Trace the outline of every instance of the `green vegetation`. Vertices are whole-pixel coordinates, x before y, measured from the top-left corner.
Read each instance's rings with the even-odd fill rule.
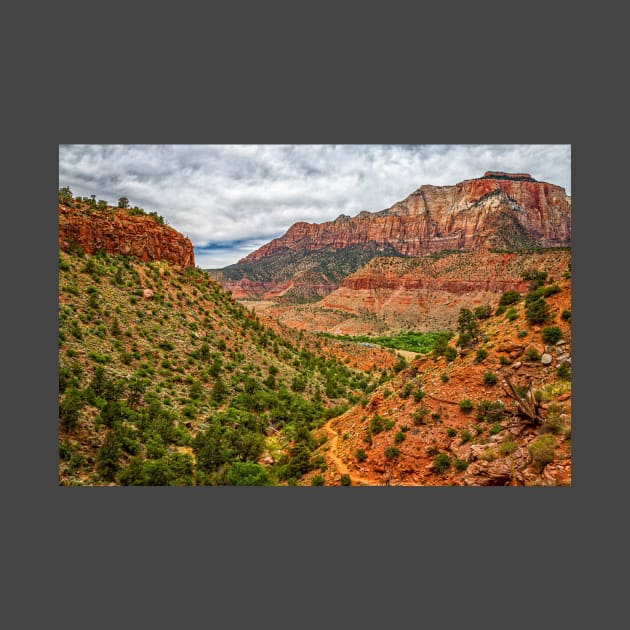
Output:
[[[445,472],[451,466],[451,462],[449,456],[445,453],[441,452],[436,454],[433,460],[433,469],[437,474],[441,474]]]
[[[393,459],[398,457],[400,453],[399,449],[395,446],[390,446],[386,448],[384,452],[386,459]]]
[[[437,341],[442,341],[445,337],[447,342],[452,337],[452,333],[428,332],[405,332],[396,335],[386,336],[373,336],[361,335],[357,336],[345,335],[334,335],[330,333],[318,333],[324,337],[356,342],[359,343],[367,343],[394,349],[403,350],[425,354],[429,353],[434,350]],[[398,365],[400,370],[407,366],[400,362],[405,360],[401,358]]]
[[[466,413],[471,411],[472,410],[474,406],[471,400],[467,398],[459,401],[459,406],[460,410]]]
[[[363,373],[323,353],[314,341],[300,341],[296,334],[279,334],[263,325],[254,313],[243,308],[200,269],[178,270],[162,260],[146,263],[125,256],[100,253],[88,256],[77,249],[59,254],[59,287],[64,297],[59,315],[59,436],[60,440],[59,483],[78,485],[271,485],[300,483],[302,476],[322,465],[315,454],[319,444],[312,433],[327,420],[344,412],[351,402],[389,378],[390,373]],[[263,465],[260,461],[266,451],[274,453],[272,463]],[[142,287],[151,286],[154,294],[150,300],[142,297]],[[393,421],[383,418],[382,431],[391,428]],[[75,292],[64,292],[66,286],[76,286]]]
[[[498,448],[499,455],[506,456],[512,454],[517,448],[517,443],[511,440],[508,440],[501,443]]]
[[[550,326],[542,329],[542,339],[545,343],[550,344],[554,344],[562,338],[562,332],[560,328],[556,326]]]
[[[497,382],[497,377],[495,373],[490,371],[486,371],[488,372],[485,372],[483,377],[483,381],[485,385],[492,386],[496,384]]]
[[[505,408],[502,402],[498,400],[493,402],[486,400],[482,400],[477,404],[476,419],[480,421],[492,423],[500,421],[504,416],[505,412]]]
[[[563,381],[571,381],[571,366],[567,361],[563,361],[558,367],[556,371],[556,374],[559,379]]]
[[[532,347],[531,347],[526,350],[524,357],[524,360],[530,362],[534,362],[540,360],[540,355],[536,349]]]
[[[531,269],[526,271],[522,274],[522,278],[530,282],[529,286],[529,290],[533,291],[545,284],[548,275],[546,271],[540,270]]]
[[[342,474],[340,478],[340,485],[343,486],[350,486],[352,485],[350,477],[348,474]]]
[[[59,203],[79,210],[90,215],[94,212],[112,212],[116,210],[124,210],[129,216],[150,216],[157,224],[166,225],[165,219],[155,211],[147,212],[142,208],[136,206],[130,207],[129,200],[126,196],[119,197],[116,208],[109,205],[107,201],[102,199],[97,202],[95,194],[88,197],[74,197],[69,187],[61,187],[58,192],[58,199]]]
[[[475,363],[479,363],[483,362],[484,359],[487,358],[488,354],[487,350],[483,348],[479,348],[476,353],[475,359],[474,361]]]
[[[556,439],[553,434],[548,433],[540,436],[530,443],[528,447],[533,463],[541,470],[549,463],[554,460],[554,456],[556,444]]]
[[[499,305],[505,307],[516,303],[520,301],[521,297],[520,293],[514,290],[509,290],[502,294],[499,300]]]

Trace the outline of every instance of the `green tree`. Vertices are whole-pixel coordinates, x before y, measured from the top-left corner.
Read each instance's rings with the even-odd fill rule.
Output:
[[[479,338],[480,330],[479,324],[475,315],[469,308],[461,308],[458,318],[458,331],[461,333],[469,333],[473,339]]]
[[[113,481],[119,468],[119,461],[121,454],[121,446],[117,432],[113,430],[109,430],[105,436],[103,443],[100,448],[97,455],[97,470],[104,479],[109,481]]]
[[[550,326],[542,329],[542,339],[545,343],[550,344],[554,344],[562,338],[562,332],[560,328],[556,326]]]
[[[228,388],[220,377],[218,377],[215,382],[212,390],[211,397],[213,401],[219,404],[224,401],[228,393]]]
[[[73,198],[73,194],[69,187],[66,186],[59,189],[58,194],[58,199],[59,203],[66,205],[72,205]]]
[[[263,486],[272,485],[268,471],[257,463],[249,462],[235,462],[231,467],[227,475],[227,480],[230,485],[239,486]]]
[[[59,407],[59,417],[62,425],[65,429],[70,430],[74,429],[77,426],[81,410],[84,404],[81,392],[73,387],[67,391]]]
[[[128,208],[129,202],[128,198],[124,196],[123,196],[118,199],[118,207],[124,209]]]
[[[549,307],[543,296],[533,300],[526,306],[526,316],[529,323],[533,325],[541,324],[548,320],[550,313]]]
[[[521,298],[520,293],[514,290],[509,290],[502,294],[499,300],[499,306],[508,306],[517,303]]]

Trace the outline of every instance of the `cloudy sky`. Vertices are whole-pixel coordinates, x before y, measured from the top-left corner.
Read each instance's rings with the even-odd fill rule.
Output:
[[[192,240],[197,267],[218,268],[234,263],[268,241],[281,235],[296,221],[319,222],[335,219],[341,213],[353,216],[364,210],[376,211],[388,208],[424,184],[449,185],[480,176],[487,170],[530,173],[535,179],[561,185],[571,194],[571,145],[59,145],[59,187],[69,186],[75,196],[95,196],[115,206],[120,196],[126,196],[130,203],[163,216],[167,223]]]

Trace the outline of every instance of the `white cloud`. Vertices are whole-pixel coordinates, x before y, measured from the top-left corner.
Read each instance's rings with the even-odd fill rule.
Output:
[[[163,215],[168,223],[190,238],[196,247],[240,241],[264,242],[280,235],[295,221],[320,222],[335,219],[341,212],[352,216],[363,210],[377,211],[389,207],[423,184],[448,185],[481,176],[486,169],[530,173],[534,178],[563,186],[570,195],[571,145],[61,145],[59,155],[59,186],[69,186],[74,193],[83,196],[93,194],[114,204],[123,194],[133,204]],[[219,267],[235,262],[252,250],[239,248],[202,250],[195,259],[200,267]]]

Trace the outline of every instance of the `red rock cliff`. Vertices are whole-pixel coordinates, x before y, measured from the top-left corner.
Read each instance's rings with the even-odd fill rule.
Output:
[[[309,251],[325,248],[342,248],[351,245],[373,241],[379,244],[390,244],[400,253],[416,256],[437,251],[502,247],[504,234],[501,229],[514,230],[534,244],[545,247],[571,245],[571,202],[563,187],[538,181],[523,173],[511,174],[489,170],[481,178],[464,181],[453,186],[422,186],[406,198],[384,211],[373,213],[364,211],[353,217],[342,216],[335,220],[318,224],[300,222],[293,224],[285,234],[248,255],[243,261],[256,261],[280,250]]]
[[[79,245],[87,254],[102,250],[111,253],[135,256],[144,261],[165,260],[182,267],[195,267],[193,246],[190,240],[171,227],[159,224],[148,216],[129,215],[125,210],[105,211],[93,211],[89,214],[63,205],[59,205],[59,248],[66,251],[71,245]]]

